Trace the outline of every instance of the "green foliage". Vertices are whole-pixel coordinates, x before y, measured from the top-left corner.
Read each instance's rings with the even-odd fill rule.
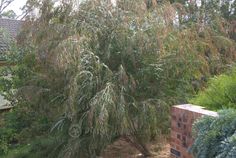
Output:
[[[0,137],[0,153],[3,154],[1,153],[6,153],[8,152],[9,146],[8,141],[13,139],[14,135],[14,131],[11,130],[13,129],[6,128],[2,128],[0,132],[1,136]]]
[[[198,94],[195,98],[191,100],[192,103],[206,107],[210,109],[216,110],[224,108],[236,108],[236,70],[235,68],[227,74],[225,74],[215,77],[209,81],[209,84],[207,88],[203,91]]]
[[[9,6],[15,1],[13,0],[1,0],[0,5],[0,18],[4,17],[5,18],[14,18],[12,19],[16,18],[16,15],[13,10],[8,10]]]
[[[236,142],[236,111],[232,109],[228,109],[230,110],[224,110],[219,112],[219,117],[211,117],[207,116],[197,121],[194,126],[195,136],[196,138],[191,150],[191,151],[195,157],[208,158],[234,158],[236,155],[236,148],[235,150]]]
[[[9,65],[13,62],[13,66],[8,66],[2,69],[2,76],[0,80],[1,85],[0,87],[3,92],[2,95],[9,100],[14,107],[11,111],[3,115],[1,119],[2,122],[0,131],[1,135],[0,140],[5,151],[1,150],[0,155],[4,153],[8,153],[10,149],[26,144],[31,143],[31,139],[35,138],[37,136],[43,136],[48,135],[50,129],[54,123],[54,122],[61,114],[59,108],[62,112],[62,110],[60,105],[62,100],[64,100],[63,95],[59,94],[61,90],[57,90],[56,94],[51,91],[53,94],[49,96],[48,86],[52,86],[61,85],[61,83],[59,83],[54,79],[51,84],[48,79],[47,82],[40,72],[40,67],[37,65],[35,65],[36,60],[33,51],[28,51],[32,49],[24,49],[25,53],[22,49],[13,48],[12,54],[8,55]],[[54,76],[58,76],[56,74],[50,73]],[[53,104],[55,106],[48,107]]]
[[[4,12],[0,15],[5,18],[16,19],[17,15],[16,14],[13,10],[9,10]]]

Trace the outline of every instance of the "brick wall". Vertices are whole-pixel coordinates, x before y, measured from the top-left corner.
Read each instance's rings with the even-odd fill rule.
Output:
[[[194,158],[188,152],[188,150],[191,146],[193,144],[192,131],[192,125],[194,121],[204,115],[215,116],[213,117],[218,116],[216,112],[206,110],[202,107],[194,105],[188,104],[183,104],[185,105],[181,105],[173,106],[171,109],[171,152],[171,158]]]

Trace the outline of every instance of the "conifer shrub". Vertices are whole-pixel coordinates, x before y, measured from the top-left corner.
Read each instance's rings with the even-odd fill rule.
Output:
[[[217,117],[212,117],[206,116],[202,118],[195,122],[193,130],[194,131],[195,141],[190,151],[193,153],[194,157],[201,158],[232,158],[236,157],[236,110],[234,109],[229,109],[227,110],[223,110],[219,112],[219,116]]]

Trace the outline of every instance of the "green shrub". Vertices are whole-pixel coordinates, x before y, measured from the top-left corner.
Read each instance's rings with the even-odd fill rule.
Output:
[[[236,68],[233,69],[233,70],[226,74],[225,74],[215,77],[209,81],[208,86],[206,89],[198,94],[197,97],[191,100],[192,103],[206,107],[213,110],[216,110],[224,108],[236,108]]]
[[[211,117],[207,116],[195,122],[193,130],[195,134],[195,141],[191,149],[191,151],[196,158],[235,158],[236,156],[236,110],[232,109],[228,109],[230,110],[224,110],[219,112],[219,117]]]
[[[63,147],[61,143],[63,142],[63,138],[61,138],[58,140],[52,137],[41,137],[34,139],[34,141],[26,145],[23,145],[17,148],[17,150],[13,150],[8,156],[7,154],[7,158],[45,158],[43,157],[49,158],[53,158],[57,157],[59,150]],[[15,154],[12,154],[13,153]]]

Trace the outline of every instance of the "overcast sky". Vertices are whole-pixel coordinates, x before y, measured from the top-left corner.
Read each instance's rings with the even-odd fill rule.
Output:
[[[25,4],[27,0],[14,0],[14,2],[10,3],[12,4],[8,6],[7,10],[14,10],[17,15],[21,15],[22,12],[20,8],[22,8]],[[110,0],[115,4],[116,2],[116,0]],[[200,0],[197,0],[197,1],[199,5]],[[85,1],[83,0],[77,0],[80,1]]]
[[[11,2],[13,3],[9,5],[7,9],[8,10],[14,10],[14,12],[18,15],[20,15],[22,13],[20,9],[21,8],[24,6],[27,0],[14,0],[14,2]]]

